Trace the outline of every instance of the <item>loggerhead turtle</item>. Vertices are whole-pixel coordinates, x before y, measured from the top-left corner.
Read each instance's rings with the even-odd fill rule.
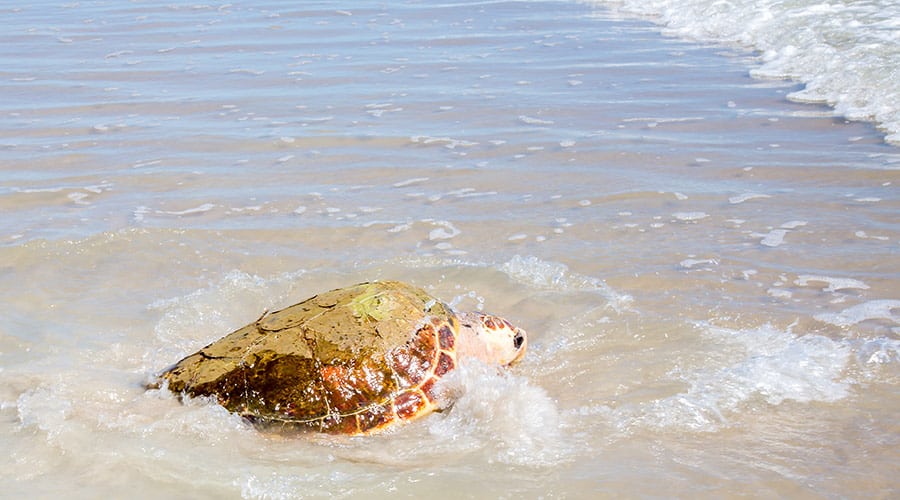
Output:
[[[256,424],[273,424],[291,428],[310,428],[335,434],[371,434],[441,409],[442,404],[434,384],[457,365],[459,358],[473,357],[494,365],[509,366],[520,360],[526,351],[526,333],[503,319],[478,312],[457,313],[419,288],[397,281],[375,281],[326,292],[279,311],[268,314],[183,359],[160,374],[156,387],[166,386],[170,391],[191,397],[212,396],[224,407]]]

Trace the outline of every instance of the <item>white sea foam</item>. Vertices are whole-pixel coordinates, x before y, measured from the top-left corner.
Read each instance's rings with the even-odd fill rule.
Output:
[[[477,145],[479,144],[476,142],[458,139],[454,139],[449,137],[414,136],[409,139],[414,143],[418,143],[427,145],[436,144],[440,144],[449,149],[455,149],[458,147],[469,147]]]
[[[854,235],[859,238],[864,239],[873,239],[883,241],[888,241],[890,238],[886,236],[878,235],[869,235],[864,231],[860,230],[855,232]]]
[[[824,276],[812,275],[801,275],[793,282],[799,286],[811,286],[810,282],[819,282],[828,284],[822,291],[831,292],[848,289],[869,289],[868,285],[861,281],[849,278],[836,278]]]
[[[753,199],[770,198],[770,195],[753,193],[747,193],[739,195],[733,196],[729,198],[729,203],[734,204],[739,204]]]
[[[216,205],[211,203],[206,203],[195,207],[194,207],[179,211],[157,211],[158,214],[165,215],[173,215],[177,216],[190,215],[208,212],[217,207]]]
[[[531,125],[553,125],[554,121],[523,115],[520,115],[518,118],[521,123]]]
[[[426,177],[415,177],[417,178],[412,178],[397,182],[393,184],[393,187],[400,188],[422,183],[426,182],[430,179]]]
[[[714,266],[718,265],[718,261],[714,259],[699,259],[691,258],[683,260],[679,263],[680,267],[685,269],[706,268],[710,266]]]
[[[450,221],[432,221],[432,225],[438,226],[429,232],[428,239],[431,241],[449,239],[458,235],[462,232],[454,226]]]
[[[596,0],[595,3],[619,6],[621,10],[647,17],[665,26],[666,33],[693,39],[737,44],[761,51],[762,65],[750,72],[755,78],[796,79],[806,84],[805,88],[788,96],[796,101],[829,103],[839,113],[851,119],[875,121],[886,130],[888,143],[900,144],[900,90],[896,76],[900,67],[900,34],[897,21],[900,17],[900,3],[892,0],[826,3],[815,0],[734,0],[726,2],[715,0]]]
[[[764,235],[760,235],[762,238],[760,242],[761,245],[769,247],[776,247],[781,245],[784,243],[784,239],[788,231],[784,229],[775,229]]]
[[[879,319],[891,321],[896,325],[900,326],[900,300],[891,300],[884,299],[869,301],[853,306],[836,313],[823,313],[815,316],[816,320],[842,327],[846,327],[854,325],[867,320]]]
[[[892,339],[881,338],[863,340],[859,346],[856,353],[859,362],[870,367],[880,365],[884,365],[890,363],[900,363],[900,341]],[[869,378],[870,374],[866,372],[862,372],[864,377]]]
[[[768,295],[776,298],[785,299],[789,299],[793,297],[793,293],[791,291],[779,288],[770,288],[766,291]]]
[[[499,265],[498,268],[515,280],[533,287],[552,290],[581,291],[593,291],[599,293],[608,300],[610,306],[616,310],[627,309],[632,301],[632,297],[615,291],[600,279],[571,272],[566,265],[556,262],[543,260],[533,256],[525,256],[515,255],[510,260]]]
[[[85,200],[90,196],[86,193],[82,192],[74,192],[68,194],[67,197],[69,199],[74,203],[80,205],[86,205],[91,204]]]
[[[857,382],[847,371],[850,362],[857,358],[864,364],[880,364],[896,358],[898,342],[882,339],[877,341],[835,340],[819,335],[796,335],[789,329],[785,330],[768,325],[746,330],[728,329],[704,323],[699,325],[705,338],[704,345],[715,348],[715,355],[709,357],[700,366],[683,366],[671,372],[673,379],[687,385],[686,389],[673,395],[614,410],[609,413],[619,427],[627,428],[635,424],[653,427],[672,427],[711,432],[730,423],[736,413],[749,410],[762,404],[777,406],[786,401],[809,402],[833,402],[847,397]]]
[[[452,410],[428,419],[429,432],[437,439],[451,441],[457,448],[462,442],[471,441],[470,447],[478,447],[489,451],[492,460],[510,464],[536,466],[558,463],[573,452],[572,443],[566,443],[561,428],[561,418],[555,402],[542,388],[531,385],[526,379],[508,372],[500,373],[496,368],[475,361],[463,364],[439,382],[438,388],[454,400]]]
[[[693,212],[676,212],[671,215],[677,220],[685,222],[693,222],[701,220],[710,216],[706,212],[695,211]]]
[[[780,226],[783,229],[794,229],[805,226],[809,223],[806,221],[799,220],[790,221],[785,223]]]

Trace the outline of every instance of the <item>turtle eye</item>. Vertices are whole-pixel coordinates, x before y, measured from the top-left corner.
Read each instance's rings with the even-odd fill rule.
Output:
[[[513,340],[515,348],[518,349],[523,345],[524,341],[524,336],[520,333],[516,333],[516,334]]]

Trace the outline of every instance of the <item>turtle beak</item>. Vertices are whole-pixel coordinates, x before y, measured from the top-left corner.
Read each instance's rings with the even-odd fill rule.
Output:
[[[512,366],[521,361],[525,354],[527,349],[527,336],[525,331],[519,328],[515,328],[515,334],[513,338],[514,346],[516,350],[516,356],[509,362],[507,366]]]

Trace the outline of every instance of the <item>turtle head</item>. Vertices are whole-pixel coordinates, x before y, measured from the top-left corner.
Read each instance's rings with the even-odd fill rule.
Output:
[[[506,320],[499,317],[478,312],[459,313],[461,349],[464,355],[476,357],[489,364],[498,364],[504,366],[510,366],[521,360],[525,353],[527,345],[526,331],[512,325]]]

